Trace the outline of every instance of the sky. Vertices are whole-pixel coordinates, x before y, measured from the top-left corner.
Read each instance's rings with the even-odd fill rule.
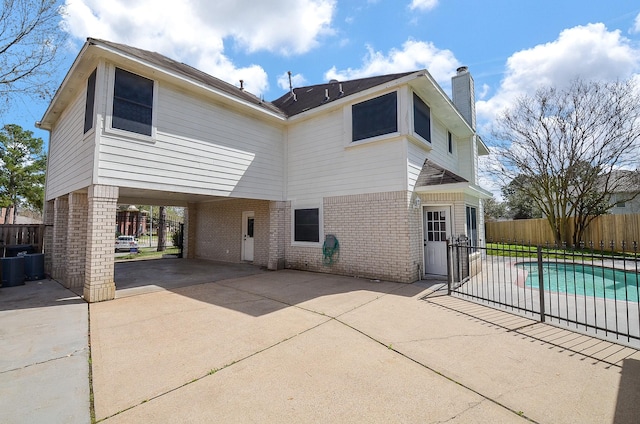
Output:
[[[289,89],[287,70],[292,72],[294,87],[323,83],[331,79],[344,80],[426,68],[449,95],[450,80],[460,65],[468,66],[475,81],[479,133],[484,137],[496,115],[521,94],[532,94],[539,85],[563,86],[575,78],[607,80],[640,78],[640,2],[628,0],[599,1],[595,0],[336,0],[58,0],[63,11],[61,29],[69,34],[67,45],[63,46],[63,62],[54,78],[61,82],[87,37],[99,38],[157,52],[188,64],[235,85],[243,78],[246,90],[273,101]],[[48,133],[34,128],[34,122],[40,120],[49,103],[23,99],[16,102],[10,113],[2,117],[4,123],[16,123],[48,141]]]

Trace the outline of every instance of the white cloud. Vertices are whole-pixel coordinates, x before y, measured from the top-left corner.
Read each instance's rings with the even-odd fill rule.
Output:
[[[636,17],[634,21],[633,27],[630,30],[631,33],[640,33],[640,12]]]
[[[367,46],[367,53],[363,59],[363,65],[359,68],[349,68],[342,70],[337,70],[335,66],[328,70],[324,76],[326,80],[336,79],[341,80],[346,80],[422,69],[426,68],[439,84],[446,87],[450,85],[450,79],[455,73],[456,68],[461,65],[450,50],[440,50],[431,43],[409,39],[403,44],[401,49],[392,49],[386,56],[383,52],[375,51],[372,46]]]
[[[409,8],[412,10],[425,10],[427,11],[432,9],[436,7],[438,3],[438,0],[412,0],[411,5],[410,3]]]
[[[628,39],[621,36],[620,31],[608,31],[602,22],[568,29],[561,32],[557,40],[514,53],[507,61],[505,76],[494,96],[486,100],[476,102],[479,121],[490,121],[501,111],[510,106],[517,97],[523,94],[532,94],[542,85],[564,86],[577,77],[585,79],[612,80],[629,77],[638,70],[640,52],[632,47]]]
[[[266,51],[283,55],[302,54],[318,46],[320,37],[333,34],[331,23],[336,7],[336,0],[275,0],[267,2],[257,2],[250,0],[236,0],[232,2],[211,2],[207,0],[192,0],[188,2],[176,2],[172,0],[139,0],[133,3],[129,0],[65,0],[64,28],[75,38],[83,40],[87,37],[101,38],[159,52],[177,60],[184,62],[222,79],[237,85],[239,79],[244,79],[247,90],[259,95],[268,89],[267,74],[258,64],[239,68],[224,55],[225,44],[232,43],[232,47],[241,49],[247,52]]]
[[[289,77],[287,71],[279,76],[277,80],[278,86],[282,89],[287,91],[290,89],[289,82]],[[291,76],[291,82],[294,88],[304,86],[307,82],[302,74],[296,74]]]

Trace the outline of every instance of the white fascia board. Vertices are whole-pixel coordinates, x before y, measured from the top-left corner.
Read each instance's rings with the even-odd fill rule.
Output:
[[[85,42],[82,48],[70,68],[67,72],[62,82],[58,88],[53,98],[47,108],[40,121],[36,122],[36,126],[37,128],[50,131],[52,126],[46,124],[47,118],[49,114],[53,113],[54,105],[59,101],[61,101],[67,87],[71,82],[72,75],[74,75],[81,61],[82,62],[87,51],[91,45],[89,42]]]
[[[430,90],[431,94],[435,94],[438,101],[445,103],[450,110],[450,112],[454,114],[456,118],[455,119],[464,126],[468,133],[464,135],[470,136],[476,133],[466,120],[461,114],[456,107],[451,99],[443,90],[439,84],[435,81],[431,75],[427,70],[421,71],[421,73],[429,82],[429,86],[434,88]],[[431,111],[437,116],[439,116],[442,120],[441,114],[438,114],[437,111]],[[437,105],[444,106],[441,102]]]
[[[268,110],[261,108],[258,106],[235,97],[204,84],[189,78],[183,75],[174,73],[167,70],[156,65],[151,64],[136,57],[127,55],[120,51],[100,44],[98,42],[94,42],[96,47],[102,50],[118,57],[124,57],[131,61],[158,72],[169,77],[183,82],[189,85],[195,86],[203,90],[216,95],[230,102],[238,104],[283,122],[287,119],[284,115],[280,115]]]
[[[288,118],[288,121],[293,122],[306,119],[316,114],[319,114],[332,109],[342,107],[346,104],[356,103],[365,98],[370,97],[374,94],[382,91],[386,91],[392,88],[396,88],[406,84],[410,81],[422,76],[425,70],[421,70],[405,76],[370,88],[354,94],[345,96],[340,99],[308,110],[295,115]]]
[[[493,197],[492,193],[476,185],[463,182],[457,183],[439,185],[415,187],[414,191],[420,193],[462,193],[483,199],[487,199]]]

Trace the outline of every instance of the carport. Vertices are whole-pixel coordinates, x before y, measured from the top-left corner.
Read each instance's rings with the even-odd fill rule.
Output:
[[[166,290],[172,290],[183,287],[237,278],[268,272],[263,268],[247,263],[232,263],[200,259],[192,259],[164,258],[166,259],[144,260],[121,262],[116,262],[114,266],[114,277],[116,288],[116,299],[140,294]]]

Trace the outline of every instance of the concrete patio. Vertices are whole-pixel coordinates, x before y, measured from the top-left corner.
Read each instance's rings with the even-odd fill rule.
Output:
[[[22,287],[0,289],[0,315],[2,342],[0,349],[0,422],[90,422],[87,324],[90,328],[93,405],[96,420],[108,423],[153,422],[449,422],[635,423],[640,415],[640,352],[439,294],[425,282],[408,285],[296,271],[269,272],[241,267],[238,274],[228,273],[214,263],[195,274],[199,280],[170,284],[159,280],[153,287],[137,282],[116,295],[116,300],[88,305],[53,281],[34,282]],[[184,261],[179,265],[196,269],[207,264]],[[29,305],[32,290],[44,300]],[[181,279],[182,271],[175,270],[174,282]]]

